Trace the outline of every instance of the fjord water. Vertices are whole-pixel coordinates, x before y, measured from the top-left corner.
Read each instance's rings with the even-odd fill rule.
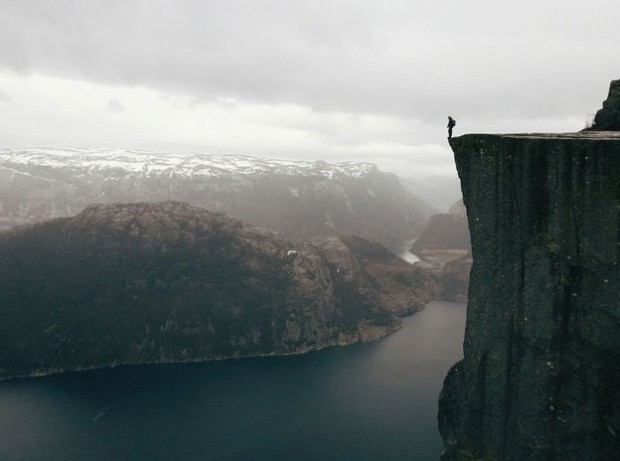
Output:
[[[173,460],[177,461],[346,460],[400,460],[427,461],[438,460],[441,443],[436,427],[437,400],[447,369],[461,357],[466,308],[464,303],[435,301],[429,304],[426,309],[404,320],[403,329],[377,342],[328,349],[298,356],[256,358],[208,363],[136,366],[0,382],[0,460],[7,461]]]

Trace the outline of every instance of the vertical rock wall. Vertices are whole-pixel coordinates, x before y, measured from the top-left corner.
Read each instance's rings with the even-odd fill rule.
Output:
[[[559,135],[468,135],[451,139],[468,214],[474,260],[470,286],[464,358],[449,371],[440,400],[439,427],[445,444],[442,460],[619,460],[620,452],[620,135],[608,132]]]

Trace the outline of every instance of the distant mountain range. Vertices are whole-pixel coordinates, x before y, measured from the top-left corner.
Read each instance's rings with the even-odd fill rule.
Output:
[[[270,354],[299,353],[328,346],[377,339],[399,326],[396,316],[420,310],[433,296],[433,281],[428,273],[399,259],[380,244],[357,237],[331,237],[296,246],[275,233],[248,225],[226,215],[178,202],[95,205],[74,216],[21,227],[0,233],[0,299],[2,303],[2,323],[0,327],[0,378],[32,375],[133,363],[193,361]]]
[[[0,229],[59,217],[75,215],[89,205],[176,200],[222,212],[256,225],[277,231],[294,242],[308,241],[312,238],[352,234],[375,240],[391,247],[417,235],[434,209],[402,186],[396,175],[379,171],[373,164],[352,162],[338,163],[275,160],[236,155],[195,154],[183,155],[121,149],[40,149],[9,149],[0,151]]]

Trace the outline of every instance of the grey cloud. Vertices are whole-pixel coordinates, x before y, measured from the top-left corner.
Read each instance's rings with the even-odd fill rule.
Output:
[[[0,89],[0,103],[4,102],[5,103],[9,102],[13,102],[11,98],[3,92]]]
[[[205,102],[229,97],[248,102],[301,104],[317,110],[390,115],[433,123],[451,113],[460,113],[477,120],[491,120],[499,117],[574,116],[595,110],[591,102],[602,100],[609,80],[618,77],[616,44],[620,41],[620,29],[616,25],[620,4],[616,0],[566,1],[561,3],[532,0],[505,2],[443,0],[397,1],[390,2],[354,0],[334,2],[275,0],[229,0],[225,2],[144,0],[56,1],[6,0],[0,4],[0,67],[21,72],[39,72],[111,84],[145,86],[168,92],[187,94]]]
[[[125,108],[122,102],[116,99],[110,99],[107,106],[106,111],[110,113],[114,113],[116,114],[125,112]]]

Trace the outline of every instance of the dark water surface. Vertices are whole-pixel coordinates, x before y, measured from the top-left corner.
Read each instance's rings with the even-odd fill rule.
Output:
[[[258,461],[263,460],[331,460],[346,461],[369,460],[438,460],[441,443],[436,427],[437,398],[447,369],[461,357],[465,317],[465,303],[431,302],[425,310],[405,320],[403,329],[378,342],[330,349],[298,356],[259,358],[195,364],[137,366],[0,382],[0,461],[176,460]]]

